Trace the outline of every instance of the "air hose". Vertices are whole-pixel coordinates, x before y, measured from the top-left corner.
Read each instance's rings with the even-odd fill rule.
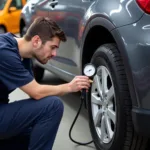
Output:
[[[74,119],[70,128],[69,133],[69,137],[71,140],[73,142],[79,145],[88,145],[94,142],[92,141],[94,140],[84,143],[80,142],[73,139],[71,135],[72,130],[74,126],[81,111],[84,101],[84,98],[85,100],[87,96],[86,93],[87,95],[86,90],[82,90],[81,95],[81,101],[80,106]]]

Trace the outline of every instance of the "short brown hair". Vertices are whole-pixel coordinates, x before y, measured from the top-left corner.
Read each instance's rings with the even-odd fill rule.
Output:
[[[65,34],[56,23],[55,21],[49,18],[45,17],[37,17],[30,26],[27,31],[25,35],[24,36],[24,37],[26,41],[30,41],[31,40],[33,36],[38,35],[41,39],[43,44],[47,41],[53,38],[54,37],[58,37],[61,41],[65,42],[66,41],[66,37]]]

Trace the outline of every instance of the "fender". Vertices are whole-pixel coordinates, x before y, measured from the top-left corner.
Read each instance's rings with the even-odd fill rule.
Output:
[[[129,64],[128,58],[124,44],[125,44],[118,31],[114,24],[107,19],[105,18],[100,17],[96,17],[92,19],[91,18],[90,22],[88,22],[84,31],[82,40],[81,45],[82,43],[81,50],[81,55],[80,55],[82,61],[82,53],[83,54],[85,40],[88,34],[93,27],[98,25],[103,27],[109,31],[110,31],[110,32],[116,43],[123,59],[124,64],[125,68],[125,70],[129,84],[129,88],[132,100],[132,104],[135,106],[137,106],[136,94],[135,93],[134,87],[133,80],[131,72],[131,68]],[[82,62],[81,60],[81,64]]]

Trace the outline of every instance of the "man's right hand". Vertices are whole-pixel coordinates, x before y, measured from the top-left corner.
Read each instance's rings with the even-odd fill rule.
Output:
[[[88,90],[90,86],[90,82],[89,77],[85,76],[77,76],[69,83],[68,84],[69,90],[68,88],[69,92],[77,92],[83,90],[81,89],[85,89]]]

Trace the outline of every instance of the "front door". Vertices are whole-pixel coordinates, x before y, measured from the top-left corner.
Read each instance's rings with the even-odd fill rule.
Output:
[[[80,44],[80,33],[82,21],[83,21],[86,10],[85,7],[88,7],[92,3],[90,0],[85,2],[81,0],[58,0],[58,2],[58,4],[51,9],[50,8],[49,17],[53,18],[64,31],[67,37],[67,42],[63,43],[61,43],[60,47],[58,50],[57,55],[54,59],[50,61],[53,66],[55,66],[55,68],[60,68],[58,69],[63,71],[62,72],[69,74],[71,80],[71,76],[77,75],[81,74],[81,59],[80,55],[81,51]],[[57,0],[53,0],[53,1],[57,1]]]

